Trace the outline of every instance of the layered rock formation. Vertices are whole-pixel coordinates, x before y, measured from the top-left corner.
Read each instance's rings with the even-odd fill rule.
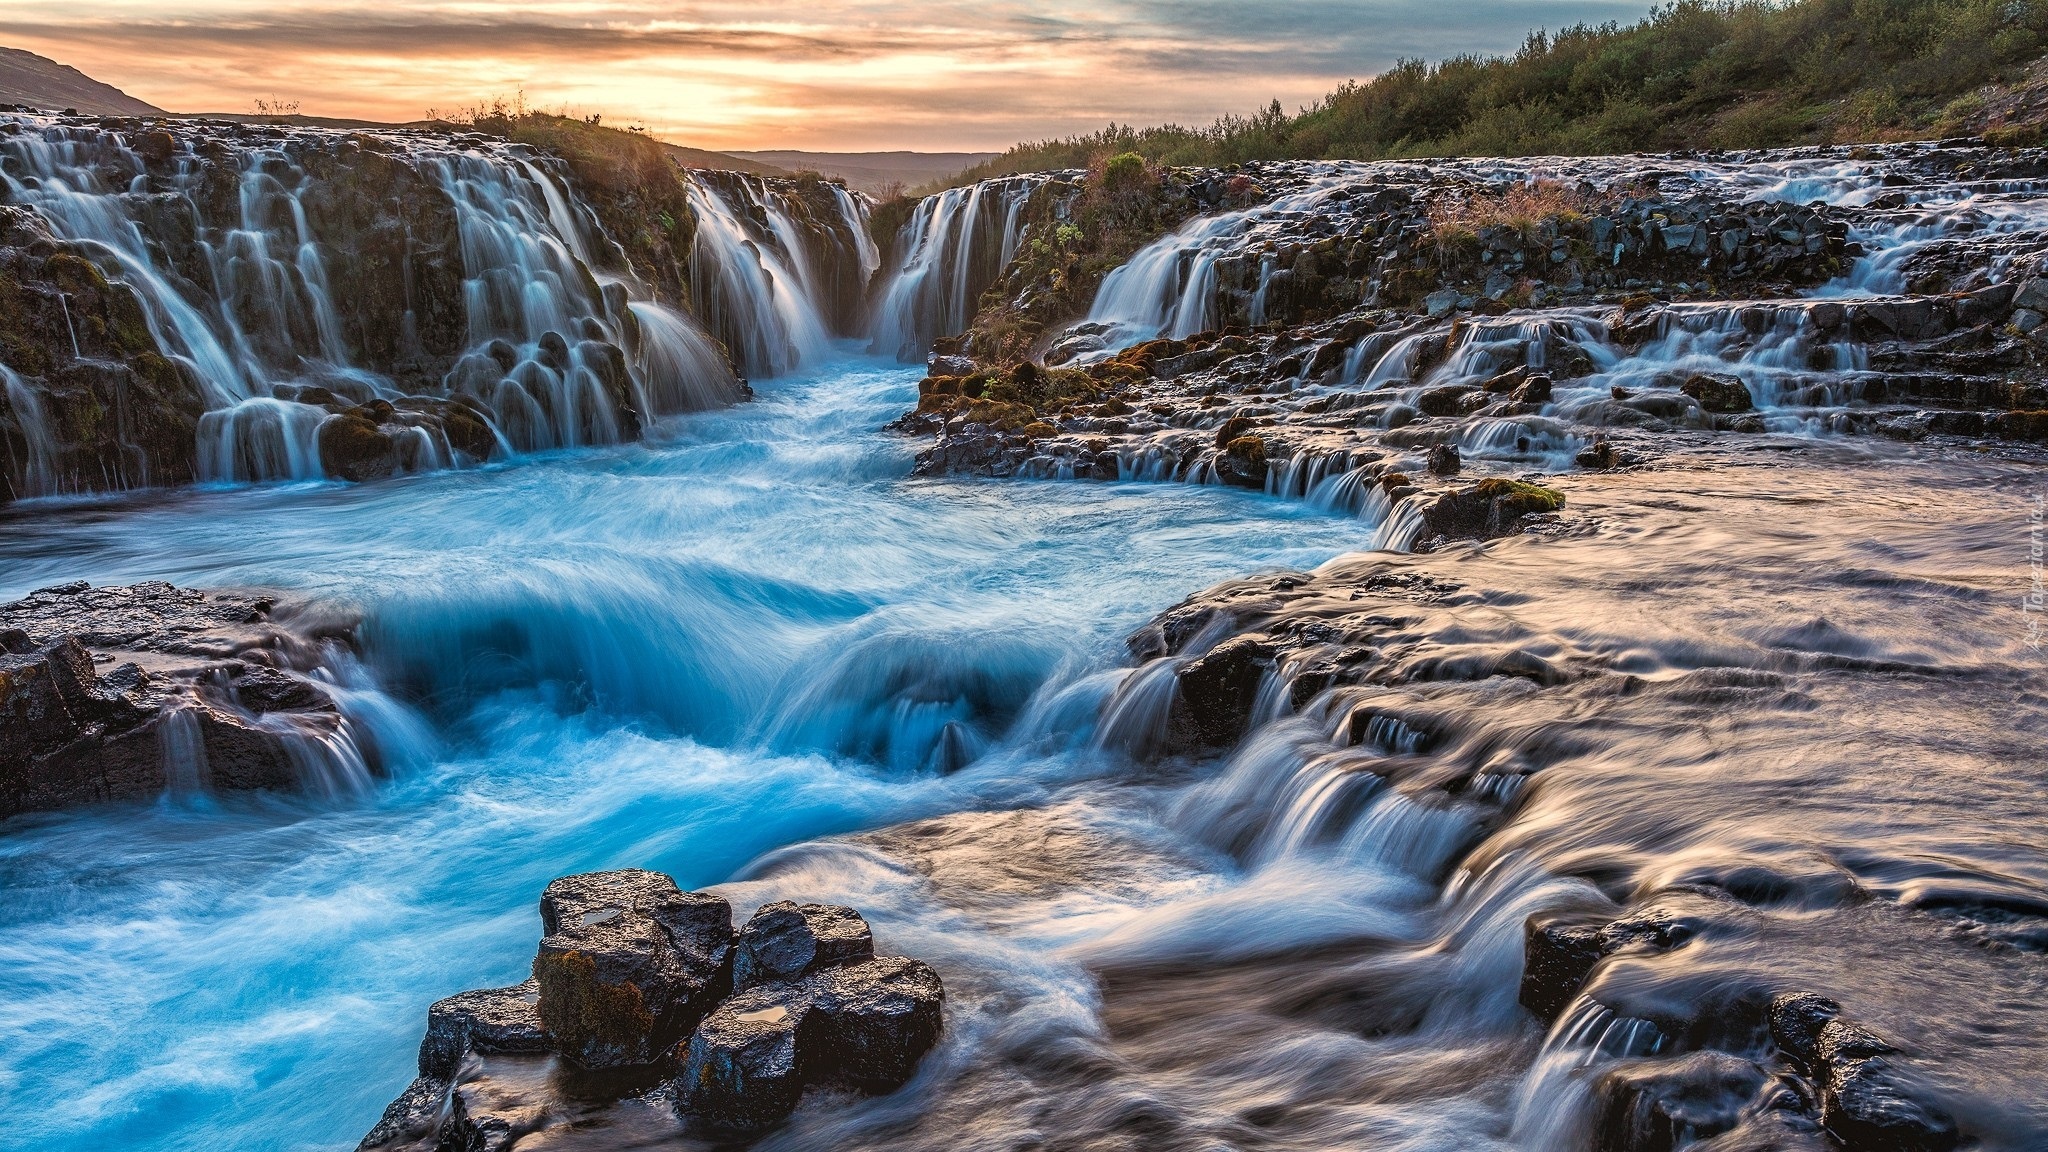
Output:
[[[622,442],[662,416],[731,403],[747,395],[732,360],[752,374],[783,372],[861,322],[862,290],[876,262],[864,228],[865,202],[837,184],[683,172],[653,140],[535,116],[501,126],[514,140],[480,131],[344,131],[231,123],[20,115],[0,116],[0,364],[8,384],[0,411],[9,497],[212,480],[367,479],[555,447]],[[812,318],[802,331],[760,331],[755,319],[800,314]],[[733,357],[694,317],[701,313],[734,348]]]
[[[151,797],[169,790],[285,789],[336,795],[360,788],[379,767],[375,744],[362,742],[319,673],[346,658],[350,622],[283,618],[275,595],[233,592],[202,593],[159,583],[96,589],[81,583],[45,589],[0,609],[0,817],[91,802]]]
[[[1257,183],[1254,207],[1196,217],[1109,274],[1086,312],[1021,360],[947,351],[933,356],[905,431],[936,434],[919,472],[1091,479],[1170,479],[1237,484],[1361,513],[1397,547],[1492,533],[1472,530],[1445,476],[1493,471],[1528,480],[1559,469],[1624,467],[1654,459],[1670,433],[1948,435],[2038,440],[2048,402],[2047,302],[2043,153],[1962,144],[1755,154],[1510,162],[1249,165],[1232,177]],[[978,324],[1044,297],[1050,282],[1015,283],[1028,269],[1020,257],[985,298]]]

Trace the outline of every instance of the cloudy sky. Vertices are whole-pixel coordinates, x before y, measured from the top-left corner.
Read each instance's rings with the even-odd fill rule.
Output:
[[[1641,0],[1054,0],[763,0],[699,3],[664,0],[434,0],[414,4],[289,0],[7,0],[0,4],[0,44],[42,53],[174,111],[249,111],[257,98],[296,100],[307,114],[405,121],[521,91],[536,106],[640,123],[677,142],[719,148],[994,150],[1016,141],[1097,129],[1107,122],[1201,122],[1278,98],[1290,107],[1310,102],[1346,78],[1366,78],[1401,57],[1512,49],[1531,28],[1638,18],[1651,6]]]

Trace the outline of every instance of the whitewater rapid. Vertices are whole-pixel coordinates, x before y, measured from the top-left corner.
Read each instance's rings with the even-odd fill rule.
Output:
[[[404,767],[369,798],[327,804],[289,796],[194,796],[14,821],[0,847],[0,1097],[41,1103],[14,1116],[0,1145],[47,1149],[347,1148],[407,1081],[426,1004],[453,991],[521,979],[533,948],[532,895],[556,874],[627,865],[660,868],[690,887],[721,882],[764,853],[825,836],[941,813],[1037,802],[1064,781],[1107,770],[1087,748],[1087,713],[1109,687],[1122,636],[1176,596],[1253,568],[1317,563],[1359,542],[1358,522],[1230,489],[906,481],[912,444],[876,429],[915,400],[916,370],[844,358],[816,371],[763,385],[757,403],[671,422],[659,442],[357,486],[321,483],[141,494],[114,502],[35,501],[7,510],[0,537],[0,599],[65,579],[283,586],[364,611],[367,668],[408,700],[381,726]],[[1087,996],[1085,974],[949,924],[896,866],[876,862],[877,876],[835,867],[791,891],[860,905],[891,945],[1063,999]],[[947,723],[990,756],[951,776],[926,767]]]

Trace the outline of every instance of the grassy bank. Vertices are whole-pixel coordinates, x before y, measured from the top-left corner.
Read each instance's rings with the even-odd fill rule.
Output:
[[[2048,0],[1678,0],[1632,25],[1582,25],[1530,36],[1520,50],[1505,56],[1463,55],[1432,64],[1407,60],[1368,82],[1347,84],[1292,116],[1275,103],[1255,115],[1225,117],[1204,128],[1111,126],[1096,134],[1024,144],[962,175],[955,184],[1008,173],[1086,166],[1104,156],[1134,151],[1157,163],[1214,165],[1283,158],[1369,159],[1479,155],[1596,154],[1706,147],[1745,148],[1934,137],[1981,131],[2032,144],[2039,130],[2002,125],[1999,87],[2019,83],[2026,66],[2048,52]]]

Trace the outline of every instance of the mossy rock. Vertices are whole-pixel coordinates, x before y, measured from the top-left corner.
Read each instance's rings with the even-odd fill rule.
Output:
[[[1994,434],[2004,439],[2037,442],[2048,441],[2048,410],[2011,411],[2000,414],[1993,422]]]
[[[1482,480],[1472,490],[1486,499],[1511,501],[1519,514],[1529,512],[1552,512],[1562,508],[1565,502],[1564,494],[1553,489],[1522,481],[1499,477]]]
[[[967,417],[970,422],[982,424],[999,431],[1008,432],[1019,430],[1037,421],[1036,413],[1026,405],[990,400],[976,400],[969,405]]]
[[[1565,504],[1565,496],[1556,490],[1517,480],[1496,477],[1481,480],[1469,487],[1441,494],[1423,510],[1423,525],[1419,540],[1423,548],[1436,541],[1455,539],[1488,540],[1519,531],[1523,517],[1557,511]]]
[[[561,1050],[572,1053],[600,1051],[638,1053],[655,1027],[655,1019],[639,986],[628,980],[610,984],[599,979],[596,960],[586,953],[573,950],[539,954],[533,965],[533,975],[539,986],[538,1010],[542,1024]]]

